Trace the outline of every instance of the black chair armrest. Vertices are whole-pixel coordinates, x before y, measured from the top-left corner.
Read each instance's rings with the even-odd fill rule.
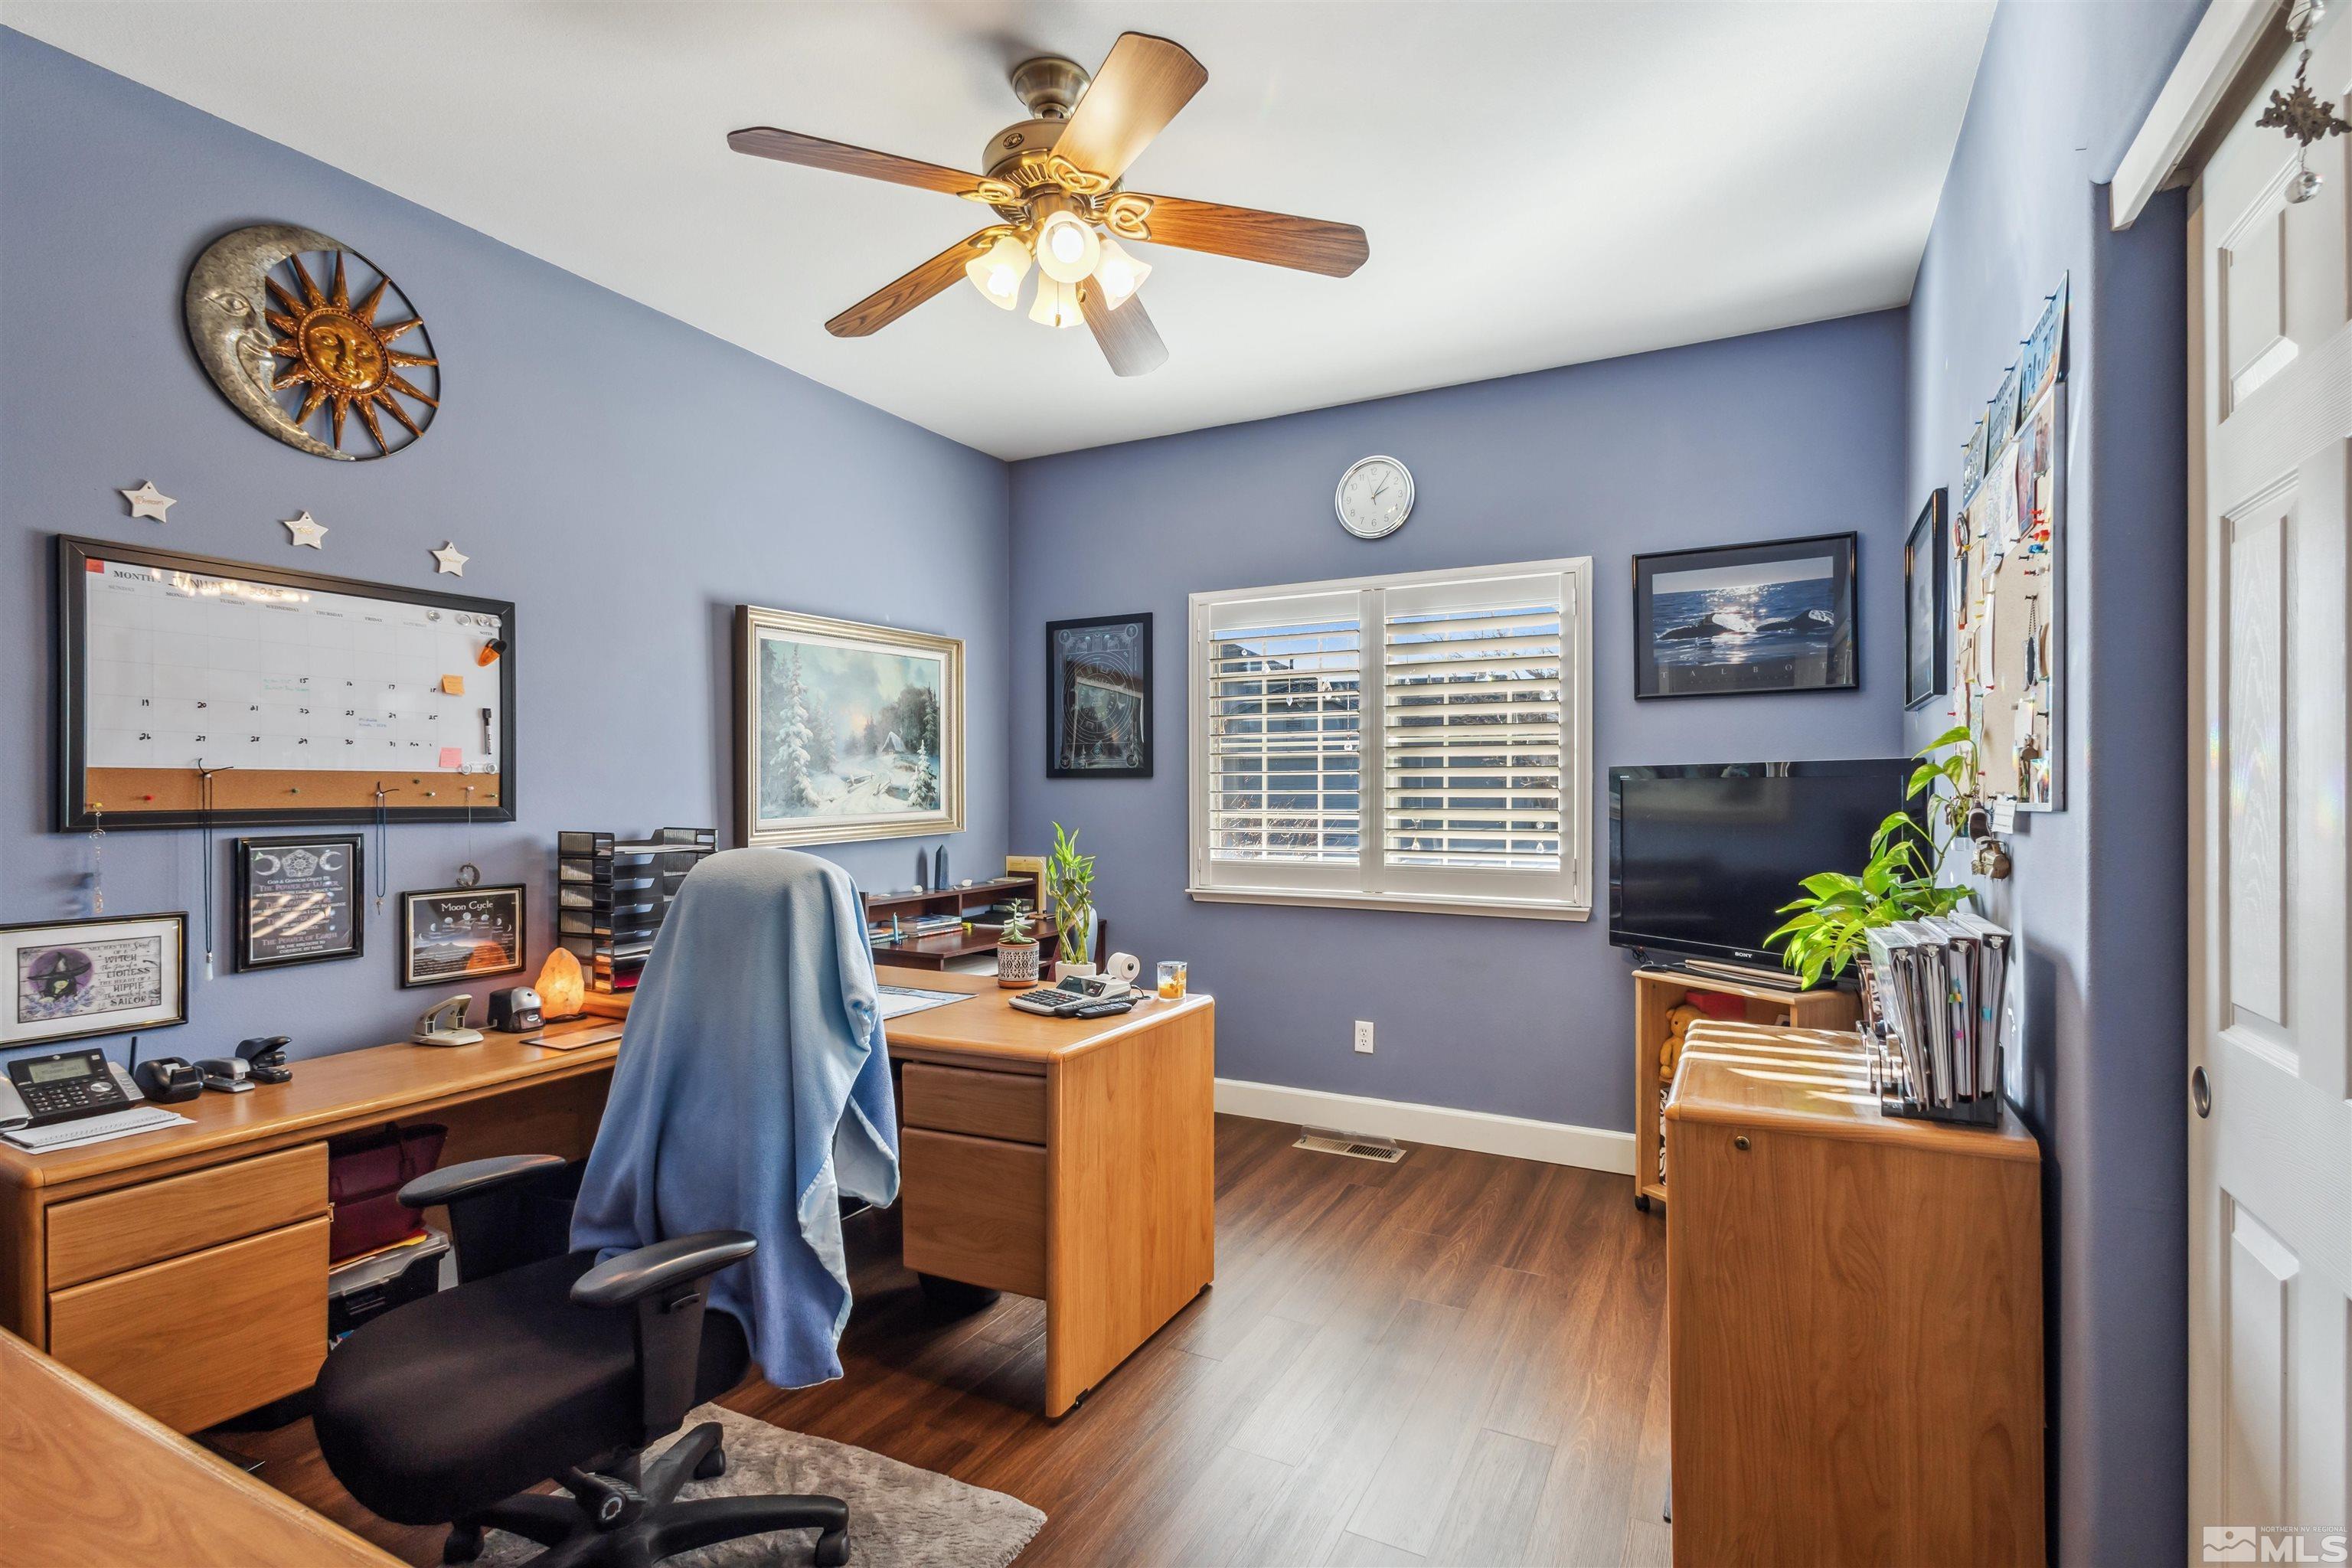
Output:
[[[574,1282],[569,1295],[573,1303],[593,1308],[621,1308],[699,1280],[750,1256],[757,1247],[756,1237],[739,1230],[711,1230],[647,1245],[596,1264]]]
[[[553,1154],[525,1154],[484,1158],[435,1170],[403,1184],[397,1193],[398,1202],[413,1210],[442,1205],[498,1189],[516,1181],[563,1167],[565,1161]]]

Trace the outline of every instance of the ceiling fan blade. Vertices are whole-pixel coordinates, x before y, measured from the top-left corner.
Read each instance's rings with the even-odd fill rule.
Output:
[[[1098,290],[1090,285],[1080,286],[1080,312],[1115,373],[1122,378],[1145,374],[1160,367],[1169,359],[1168,350],[1137,296],[1131,296],[1115,309],[1098,298]]]
[[[825,322],[827,331],[837,337],[859,337],[873,333],[948,288],[963,276],[966,264],[977,252],[972,246],[974,237],[967,237]]]
[[[959,195],[971,195],[984,184],[982,176],[935,164],[769,127],[751,127],[730,132],[729,146],[739,153]]]
[[[1151,196],[1142,237],[1156,243],[1340,277],[1351,275],[1369,258],[1366,234],[1356,226],[1175,197]]]
[[[1087,88],[1055,144],[1054,152],[1082,169],[1115,181],[1201,88],[1208,75],[1198,60],[1180,46],[1163,38],[1130,32],[1120,36]]]

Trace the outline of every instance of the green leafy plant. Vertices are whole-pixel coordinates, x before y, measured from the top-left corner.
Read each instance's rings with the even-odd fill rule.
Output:
[[[1802,879],[1803,895],[1777,911],[1794,916],[1766,938],[1767,946],[1783,942],[1782,962],[1811,988],[1825,974],[1837,977],[1867,951],[1868,931],[1899,921],[1948,914],[1973,899],[1972,889],[1936,881],[1946,854],[1966,822],[1974,774],[1974,751],[1965,725],[1950,729],[1920,749],[1906,798],[1926,796],[1924,830],[1908,808],[1890,814],[1873,833],[1867,862],[1860,873],[1822,872]]]
[[[1095,857],[1078,854],[1076,831],[1066,833],[1059,822],[1054,823],[1055,843],[1045,868],[1045,890],[1053,904],[1055,923],[1059,938],[1059,953],[1063,962],[1085,962],[1083,949],[1092,908],[1091,888],[1095,871]]]
[[[1005,916],[1000,931],[1000,945],[1034,945],[1035,941],[1031,923],[1032,917],[1026,900],[1016,898],[1009,900],[1005,907]]]

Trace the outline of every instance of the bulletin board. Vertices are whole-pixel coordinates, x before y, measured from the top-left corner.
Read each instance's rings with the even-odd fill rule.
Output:
[[[1969,486],[1952,531],[1954,644],[1968,725],[1976,748],[1978,799],[2025,813],[2063,809],[2064,737],[2064,334],[2066,291],[2063,283],[1971,440],[1963,482]]]
[[[346,822],[372,819],[381,800],[387,820],[513,820],[515,790],[516,616],[511,603],[259,566],[63,535],[58,540],[58,813],[60,828]]]

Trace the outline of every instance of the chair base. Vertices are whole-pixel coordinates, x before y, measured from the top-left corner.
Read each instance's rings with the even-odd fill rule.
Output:
[[[453,1525],[443,1552],[445,1563],[472,1563],[482,1549],[484,1530],[495,1528],[519,1534],[548,1549],[527,1560],[531,1568],[650,1568],[669,1556],[716,1542],[775,1530],[817,1529],[814,1560],[819,1568],[841,1568],[850,1561],[847,1505],[836,1497],[773,1495],[676,1500],[676,1494],[689,1479],[710,1479],[723,1472],[722,1427],[713,1421],[689,1430],[645,1469],[634,1490],[640,1500],[620,1508],[617,1518],[608,1499],[604,1524],[577,1499],[534,1492],[519,1494]]]

